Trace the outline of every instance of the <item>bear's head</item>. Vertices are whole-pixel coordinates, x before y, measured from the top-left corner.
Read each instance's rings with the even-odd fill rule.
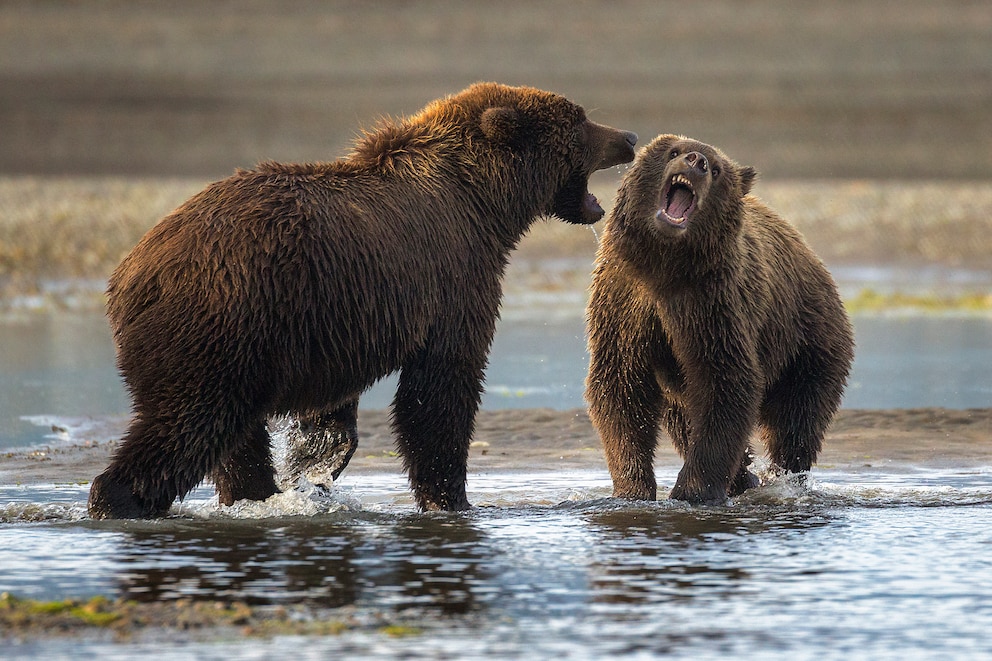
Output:
[[[660,135],[642,150],[624,180],[618,205],[629,220],[649,215],[652,229],[665,238],[690,240],[694,237],[720,235],[737,230],[741,220],[740,208],[742,200],[750,191],[757,174],[753,168],[737,164],[715,147],[683,136]]]
[[[587,118],[582,107],[559,95],[528,87],[513,87],[492,83],[480,83],[449,99],[477,121],[479,136],[515,170],[513,179],[525,184],[542,199],[535,200],[539,212],[556,216],[569,223],[590,224],[602,219],[604,212],[597,199],[588,191],[588,178],[594,171],[633,161],[637,135],[596,123]]]

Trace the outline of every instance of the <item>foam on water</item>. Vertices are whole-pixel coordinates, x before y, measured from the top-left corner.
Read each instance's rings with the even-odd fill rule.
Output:
[[[311,483],[302,476],[296,485],[263,501],[238,501],[229,507],[220,505],[215,495],[206,502],[189,501],[182,509],[173,508],[173,513],[204,519],[228,518],[233,519],[261,519],[294,516],[302,516],[309,517],[344,511],[361,511],[363,507],[360,499],[349,490],[329,488]]]

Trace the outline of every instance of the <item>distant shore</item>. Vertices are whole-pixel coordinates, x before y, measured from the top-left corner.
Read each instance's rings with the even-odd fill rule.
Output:
[[[0,177],[0,310],[22,307],[101,309],[103,284],[116,265],[150,227],[206,184],[207,180],[154,178]],[[992,276],[992,183],[931,183],[861,180],[759,181],[755,192],[798,228],[828,266],[931,268],[972,271]],[[558,291],[586,292],[602,222],[589,229],[552,221],[537,223],[513,255],[505,283],[505,292]],[[616,173],[601,173],[593,178],[592,190],[609,209],[619,183]],[[968,304],[992,308],[989,283],[980,279],[978,289],[955,292],[972,296]],[[947,282],[926,282],[939,290]]]

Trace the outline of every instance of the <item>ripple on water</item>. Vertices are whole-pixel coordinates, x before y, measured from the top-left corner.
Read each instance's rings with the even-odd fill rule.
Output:
[[[163,521],[85,521],[86,485],[0,487],[4,526],[0,525],[0,589],[30,598],[51,599],[98,594],[149,602],[177,600],[242,600],[254,605],[290,605],[309,616],[372,622],[412,622],[426,634],[387,647],[398,656],[456,649],[463,656],[658,656],[670,652],[691,658],[779,649],[790,658],[815,658],[827,639],[835,652],[855,656],[909,658],[915,649],[964,658],[979,656],[992,618],[988,598],[992,585],[982,533],[992,507],[992,472],[914,471],[857,474],[821,469],[806,477],[778,478],[722,507],[696,507],[668,500],[634,503],[610,499],[609,477],[602,471],[477,474],[470,476],[470,498],[480,506],[467,513],[418,515],[402,475],[353,475],[326,490],[307,485],[263,502],[220,507],[209,485],[197,489]],[[364,655],[385,639],[366,641],[371,626],[334,638],[335,649],[352,644]],[[311,651],[314,641],[300,639],[287,653]],[[677,472],[663,469],[658,480],[669,488]]]

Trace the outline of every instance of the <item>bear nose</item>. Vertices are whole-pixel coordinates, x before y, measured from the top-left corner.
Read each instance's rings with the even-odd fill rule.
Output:
[[[636,133],[628,131],[623,131],[623,134],[627,142],[631,147],[635,146],[638,140],[638,137]]]
[[[698,152],[693,151],[686,154],[685,157],[686,162],[692,167],[702,173],[708,172],[708,162],[705,156]]]

